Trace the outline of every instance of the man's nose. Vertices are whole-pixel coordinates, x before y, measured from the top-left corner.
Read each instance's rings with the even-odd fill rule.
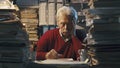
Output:
[[[68,25],[65,25],[65,29],[68,30]]]

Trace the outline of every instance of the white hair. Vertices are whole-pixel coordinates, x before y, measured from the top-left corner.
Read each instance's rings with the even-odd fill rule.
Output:
[[[56,15],[57,21],[58,21],[62,13],[63,14],[68,15],[72,17],[76,24],[78,17],[76,10],[72,7],[68,6],[64,6],[60,8],[59,8]]]

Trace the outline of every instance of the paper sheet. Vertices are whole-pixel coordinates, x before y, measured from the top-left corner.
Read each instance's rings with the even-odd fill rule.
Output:
[[[69,58],[65,59],[67,58],[62,58],[64,59],[49,59],[41,61],[34,61],[35,63],[42,64],[88,64],[86,62],[74,61],[73,59]]]

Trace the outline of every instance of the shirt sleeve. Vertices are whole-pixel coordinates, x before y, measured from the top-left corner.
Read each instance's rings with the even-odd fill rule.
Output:
[[[36,60],[44,60],[45,58],[46,53],[48,52],[48,48],[49,38],[49,32],[47,32],[41,36],[37,43],[36,56]]]

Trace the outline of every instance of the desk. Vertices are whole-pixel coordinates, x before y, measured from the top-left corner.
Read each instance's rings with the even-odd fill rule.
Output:
[[[55,62],[57,63],[53,63],[49,64],[51,63],[45,64],[47,63],[43,63],[39,62],[41,63],[37,62],[33,61],[34,62],[30,62],[27,67],[28,68],[89,68],[89,65],[86,63],[80,63],[82,62],[78,63],[74,62],[76,63],[64,63],[66,64],[62,63],[59,63]]]

